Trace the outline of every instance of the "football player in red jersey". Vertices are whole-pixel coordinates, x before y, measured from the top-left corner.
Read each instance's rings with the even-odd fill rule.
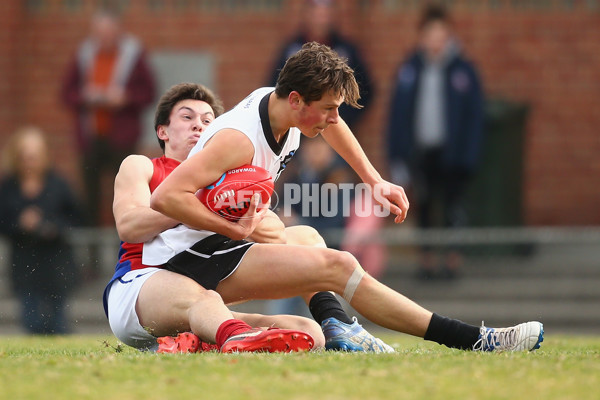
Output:
[[[104,293],[104,304],[111,328],[116,337],[125,344],[141,349],[157,350],[161,352],[194,352],[199,350],[244,351],[295,351],[323,347],[324,341],[319,325],[306,318],[286,315],[270,316],[232,312],[225,305],[219,294],[212,290],[207,290],[190,278],[163,268],[144,265],[142,260],[143,242],[151,239],[164,230],[177,226],[179,222],[149,208],[151,193],[186,157],[204,130],[223,110],[221,103],[210,90],[198,84],[178,84],[164,94],[157,108],[155,122],[156,133],[164,155],[153,160],[141,155],[131,155],[124,160],[116,177],[113,210],[119,235],[122,240],[116,270]],[[268,240],[273,234],[267,224],[262,240]],[[222,261],[231,256],[227,252],[219,256]],[[282,329],[264,329],[251,327],[276,327]],[[234,248],[230,254],[237,254]]]

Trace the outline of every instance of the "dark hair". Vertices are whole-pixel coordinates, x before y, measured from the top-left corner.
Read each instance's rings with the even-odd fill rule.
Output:
[[[155,132],[157,132],[159,126],[164,125],[168,126],[170,123],[170,115],[173,108],[178,102],[185,100],[198,100],[203,101],[210,105],[216,118],[224,112],[224,108],[221,100],[209,89],[203,85],[192,83],[181,83],[171,87],[160,99],[155,112],[154,125]],[[158,140],[163,152],[165,149],[165,142],[159,138]]]
[[[424,9],[421,16],[418,26],[419,30],[421,30],[429,24],[433,22],[437,22],[450,23],[450,17],[445,7],[441,4],[429,3]]]
[[[358,85],[355,78],[353,69],[348,66],[347,61],[327,46],[316,42],[311,42],[303,45],[301,49],[287,60],[278,77],[275,92],[279,98],[283,98],[293,91],[297,91],[306,103],[320,100],[325,93],[331,92],[343,96],[346,103],[355,108],[363,108],[357,103],[360,97]]]

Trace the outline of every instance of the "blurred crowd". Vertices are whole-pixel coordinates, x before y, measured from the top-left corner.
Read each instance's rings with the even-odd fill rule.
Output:
[[[157,77],[142,42],[123,28],[118,13],[101,9],[91,17],[89,36],[76,48],[63,74],[60,97],[64,106],[72,115],[74,140],[80,153],[83,190],[77,192],[53,167],[55,161],[48,145],[49,137],[37,127],[25,127],[16,131],[4,149],[0,204],[0,232],[11,245],[10,275],[13,292],[20,301],[22,325],[29,333],[68,333],[65,302],[75,286],[79,275],[67,237],[68,230],[77,226],[99,227],[112,225],[112,194],[114,177],[123,158],[140,150],[143,114],[157,97]],[[387,152],[387,175],[407,190],[417,225],[422,228],[468,226],[468,217],[464,204],[465,193],[476,171],[484,137],[482,84],[476,67],[465,54],[465,47],[455,33],[451,17],[443,6],[432,5],[424,8],[417,27],[418,38],[413,51],[405,55],[395,74],[384,145]],[[360,84],[362,109],[341,106],[340,115],[359,136],[360,122],[376,94],[372,75],[358,45],[338,31],[335,0],[309,0],[304,3],[301,29],[284,43],[270,70],[265,72],[265,86],[271,85],[287,58],[308,41],[317,41],[328,45],[347,59]],[[377,234],[386,224],[385,219],[355,213],[354,203],[373,205],[363,192],[355,192],[350,205],[340,203],[335,216],[305,215],[298,209],[283,218],[290,224],[308,224],[318,229],[333,247],[351,251],[369,273],[379,279],[384,273],[388,262],[387,248]],[[351,169],[321,138],[306,141],[278,183],[279,191],[288,183],[340,184],[360,182]],[[422,280],[458,278],[462,259],[459,249],[422,247],[415,271]],[[273,304],[273,312],[303,313],[293,301]],[[341,236],[326,236],[331,229],[344,232]],[[340,202],[341,198],[331,198],[328,202]]]

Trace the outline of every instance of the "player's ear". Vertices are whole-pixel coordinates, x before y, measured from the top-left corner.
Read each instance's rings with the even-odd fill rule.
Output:
[[[168,139],[168,134],[166,130],[166,126],[164,125],[159,125],[157,129],[157,137],[163,141]]]
[[[288,101],[293,110],[297,110],[303,102],[302,96],[296,91],[292,91],[288,96]]]

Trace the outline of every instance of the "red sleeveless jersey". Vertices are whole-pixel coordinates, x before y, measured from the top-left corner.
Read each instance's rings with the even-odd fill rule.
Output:
[[[130,271],[145,268],[146,266],[142,264],[142,259],[143,243],[133,243],[121,242],[119,252],[118,261],[115,268],[115,272],[104,291],[103,298],[103,302],[105,313],[108,317],[108,305],[107,300],[108,290],[114,281],[121,278]],[[151,160],[154,168],[152,177],[149,183],[151,194],[156,188],[181,162],[163,156]]]
[[[143,243],[133,243],[121,242],[119,254],[119,261],[116,270],[123,270],[121,276],[130,271],[148,267],[142,263],[142,255]],[[153,174],[149,183],[150,192],[152,193],[158,186],[180,163],[179,161],[162,156],[163,157],[151,159],[154,167]]]

